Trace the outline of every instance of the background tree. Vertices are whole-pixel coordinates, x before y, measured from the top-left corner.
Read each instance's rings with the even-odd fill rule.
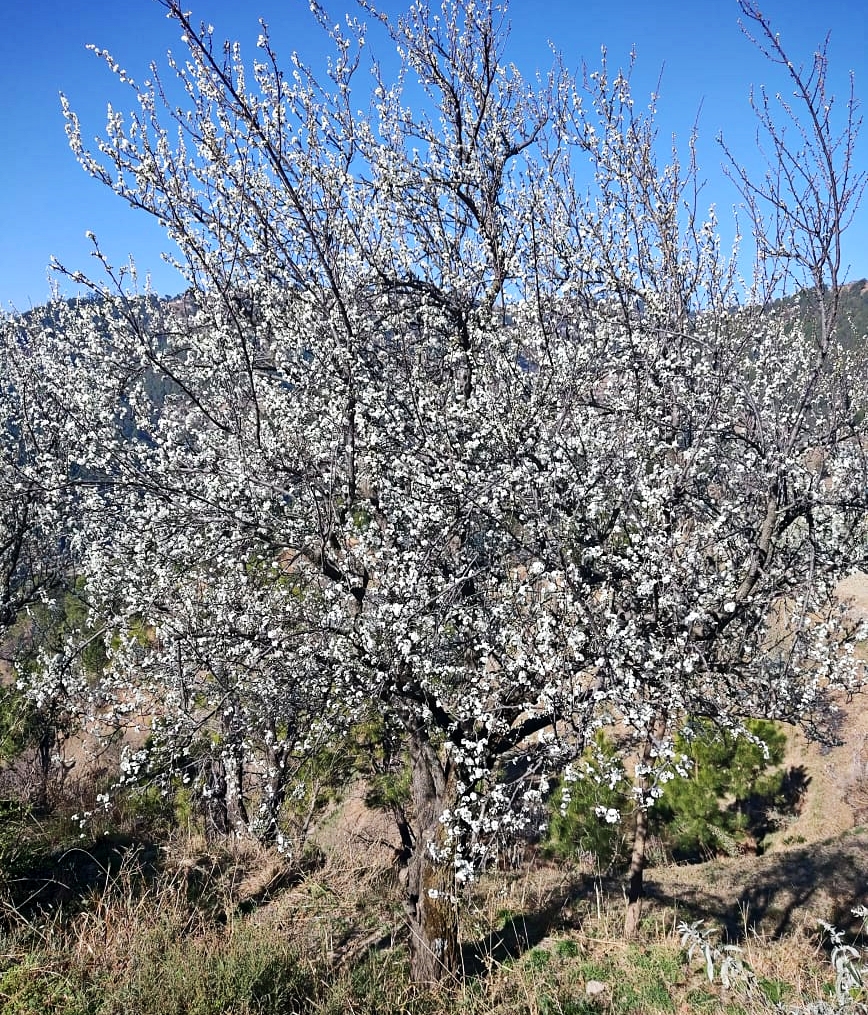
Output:
[[[43,661],[57,653],[73,601],[69,522],[75,499],[66,453],[70,443],[63,415],[51,410],[57,375],[57,360],[49,362],[54,346],[54,327],[63,327],[70,305],[58,301],[54,306],[0,319],[0,681],[3,685],[5,761],[26,767],[23,773],[4,772],[7,789],[43,809],[49,805],[53,780],[62,781],[68,770],[61,746],[77,725],[79,676],[74,670],[48,677]]]
[[[730,855],[753,848],[761,852],[763,836],[774,827],[769,811],[787,808],[787,773],[779,768],[785,755],[786,737],[774,724],[761,720],[748,721],[748,731],[756,740],[744,735],[736,737],[717,729],[707,720],[680,736],[675,747],[690,758],[690,777],[667,782],[651,816],[657,831],[677,859],[713,856],[722,853]]]

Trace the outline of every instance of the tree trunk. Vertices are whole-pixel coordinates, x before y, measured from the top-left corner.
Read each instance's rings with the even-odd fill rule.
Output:
[[[250,825],[243,794],[243,760],[233,752],[229,753],[228,764],[226,753],[214,753],[206,762],[205,789],[202,797],[205,815],[206,837],[210,840],[223,838],[233,834],[244,837],[249,831]]]
[[[205,785],[202,802],[205,818],[205,830],[208,842],[228,836],[231,827],[227,805],[227,789],[224,762],[218,754],[206,759]]]
[[[629,940],[636,937],[641,917],[644,892],[643,879],[648,828],[648,813],[643,801],[637,812],[632,854],[628,875],[627,907],[624,924],[624,937]]]
[[[39,770],[38,782],[34,798],[34,803],[38,812],[49,811],[49,784],[52,770],[53,760],[58,738],[55,726],[49,722],[44,722],[40,731],[37,746],[37,754]]]
[[[637,790],[639,805],[637,813],[628,878],[627,903],[624,924],[624,937],[629,940],[637,935],[642,912],[644,893],[644,873],[649,822],[647,804],[649,791],[651,787],[650,771],[654,756],[654,749],[665,733],[665,721],[658,718],[648,732],[643,749],[639,769],[641,773]]]
[[[250,821],[247,811],[244,794],[244,761],[240,750],[234,744],[229,763],[225,765],[226,779],[226,794],[227,814],[231,830],[238,836],[247,836],[250,831]]]
[[[411,976],[415,983],[432,983],[456,976],[459,970],[458,918],[454,858],[454,850],[447,840],[446,830],[439,817],[452,802],[453,783],[448,764],[444,765],[422,731],[411,733],[410,750],[412,767],[413,831],[413,852],[408,870],[406,906],[410,936]]]
[[[286,749],[284,745],[277,746],[272,742],[267,745],[265,758],[266,768],[266,779],[263,788],[257,823],[259,841],[265,845],[273,845],[278,841],[280,812],[285,801],[287,776],[286,767]]]

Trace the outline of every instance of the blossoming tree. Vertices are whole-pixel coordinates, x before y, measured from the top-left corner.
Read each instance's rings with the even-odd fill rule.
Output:
[[[193,775],[208,798],[222,800],[216,825],[277,835],[290,762],[369,718],[403,747],[411,772],[406,900],[414,977],[435,980],[458,969],[458,884],[531,814],[551,775],[564,773],[601,727],[615,730],[625,753],[637,752],[637,838],[630,897],[640,898],[645,812],[660,780],[678,773],[673,737],[698,715],[737,730],[743,718],[763,714],[810,725],[824,720],[832,690],[856,683],[832,599],[835,584],[860,553],[866,483],[859,390],[834,339],[840,264],[831,248],[859,191],[849,174],[854,121],[837,149],[810,89],[801,97],[839,190],[823,221],[792,219],[794,250],[804,235],[820,252],[809,265],[822,327],[804,339],[787,318],[758,305],[738,311],[735,263],[720,252],[713,215],[700,216],[694,161],[661,164],[652,114],[634,110],[627,75],[602,69],[579,83],[561,67],[533,86],[504,62],[505,20],[493,2],[447,2],[437,18],[419,1],[398,21],[361,6],[394,40],[403,68],[393,84],[373,64],[374,90],[361,100],[364,23],[333,27],[314,4],[335,51],[325,78],[294,56],[284,74],[264,30],[251,72],[235,45],[222,49],[172,0],[166,0],[188,51],[172,64],[187,105],[169,104],[156,69],[141,88],[106,55],[139,105],[129,120],[112,111],[95,155],[66,106],[70,143],[86,170],[165,225],[189,292],[170,304],[133,298],[110,265],[76,326],[57,338],[58,396],[81,439],[74,454],[81,485],[76,549],[96,611],[112,634],[100,709],[151,719],[148,747],[126,761],[130,775],[154,762],[184,771],[195,743],[209,760]],[[427,96],[420,111],[408,108],[404,85],[414,76]],[[587,193],[574,178],[578,158],[594,169]]]

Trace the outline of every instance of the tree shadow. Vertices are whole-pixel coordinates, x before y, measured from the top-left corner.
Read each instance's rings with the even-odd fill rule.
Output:
[[[851,909],[864,901],[868,882],[866,878],[866,857],[868,853],[868,832],[857,830],[844,836],[755,858],[720,861],[705,865],[692,875],[687,867],[683,876],[673,876],[671,871],[656,878],[654,869],[647,871],[646,897],[659,905],[674,906],[685,921],[711,920],[721,926],[726,941],[737,944],[753,931],[772,938],[779,938],[807,924],[816,928],[822,919],[845,931],[855,932],[862,923],[852,916]]]
[[[803,765],[789,767],[783,774],[779,784],[767,792],[753,793],[738,805],[746,821],[746,831],[750,841],[756,844],[757,855],[764,853],[764,840],[772,833],[784,828],[796,816],[801,812],[811,780]]]
[[[803,765],[790,767],[785,773],[780,792],[783,806],[788,813],[797,814],[801,812],[807,792],[811,782],[811,778]]]
[[[154,841],[121,834],[102,835],[98,840],[85,846],[75,846],[62,849],[48,850],[35,846],[14,857],[4,873],[3,889],[7,904],[4,908],[4,922],[23,918],[28,921],[42,912],[64,909],[74,910],[86,900],[104,891],[126,871],[131,882],[143,888],[153,882],[161,870],[160,850]]]

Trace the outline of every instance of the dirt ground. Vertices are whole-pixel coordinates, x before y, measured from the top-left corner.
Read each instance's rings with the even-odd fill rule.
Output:
[[[838,585],[838,593],[841,599],[850,601],[853,613],[863,619],[868,618],[868,575],[860,571],[856,571]]]
[[[853,917],[851,910],[855,906],[868,903],[868,831],[862,826],[835,837],[805,845],[792,846],[757,857],[732,857],[698,865],[649,869],[647,873],[647,893],[653,904],[675,908],[679,919],[689,923],[698,919],[723,927],[731,940],[740,940],[753,931],[772,937],[797,932],[815,934],[821,919],[843,930],[857,931],[862,921]]]

